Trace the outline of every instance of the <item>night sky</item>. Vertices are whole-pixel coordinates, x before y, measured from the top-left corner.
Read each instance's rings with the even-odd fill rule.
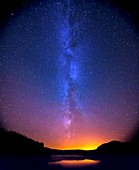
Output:
[[[138,123],[139,80],[138,60],[139,50],[139,35],[136,28],[131,19],[129,14],[122,11],[117,7],[112,6],[107,0],[102,2],[95,0],[39,0],[32,3],[26,4],[24,8],[15,12],[11,12],[7,23],[1,32],[0,40],[1,82],[1,88],[0,99],[1,103],[0,114],[1,122],[6,129],[15,131],[25,135],[38,141],[44,142],[46,146],[53,148],[64,149],[93,149],[105,142],[116,140],[125,141],[135,130]]]

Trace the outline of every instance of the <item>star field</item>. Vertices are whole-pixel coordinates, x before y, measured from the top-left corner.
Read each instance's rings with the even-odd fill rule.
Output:
[[[109,3],[92,0],[84,1],[86,0],[39,0],[17,13],[12,12],[9,21],[0,38],[1,80],[1,94],[0,98],[1,102],[0,118],[7,129],[14,130],[36,140],[44,142],[46,146],[54,148],[65,149],[73,148],[82,149],[93,149],[102,143],[112,140],[119,140],[124,141],[130,136],[137,126],[138,105],[139,95],[138,59],[139,51],[139,37],[133,24],[129,19],[127,15],[123,15],[118,8],[112,7]]]

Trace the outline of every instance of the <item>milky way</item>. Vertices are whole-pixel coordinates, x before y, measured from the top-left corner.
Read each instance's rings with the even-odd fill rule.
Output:
[[[54,148],[74,148],[91,149],[95,148],[102,143],[112,140],[118,140],[125,141],[135,130],[137,123],[139,93],[138,89],[139,83],[138,71],[139,37],[133,24],[130,19],[128,14],[123,15],[123,13],[106,1],[102,2],[92,0],[51,0],[43,1],[39,0],[34,3],[27,5],[20,11],[11,14],[9,21],[3,30],[0,40],[1,76],[1,105],[0,116],[3,126],[8,129],[16,131],[36,140],[44,142],[46,146]]]
[[[78,62],[79,58],[76,55],[74,51],[76,50],[76,46],[78,45],[78,41],[80,34],[79,22],[77,19],[78,11],[75,7],[73,1],[67,1],[66,0],[64,5],[66,9],[64,16],[64,20],[63,29],[61,32],[62,36],[61,37],[63,41],[63,43],[64,53],[62,57],[63,63],[64,81],[65,86],[66,84],[65,90],[65,94],[63,103],[65,116],[64,117],[64,125],[67,133],[68,138],[74,136],[74,129],[77,129],[77,125],[80,120],[82,115],[81,114],[80,106],[78,104],[78,81],[77,81],[79,74]]]

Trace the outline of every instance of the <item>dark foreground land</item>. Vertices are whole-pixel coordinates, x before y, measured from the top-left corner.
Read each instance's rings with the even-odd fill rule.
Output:
[[[122,142],[114,141],[104,144],[100,146],[95,150],[88,151],[78,150],[67,150],[63,151],[59,150],[55,150],[48,148],[44,147],[43,143],[40,143],[15,132],[9,131],[10,132],[0,129],[0,170],[63,170],[67,169],[92,170],[139,170],[139,146],[138,148],[139,143],[132,141],[124,143]],[[89,163],[94,160],[99,162],[92,164]],[[85,163],[89,161],[88,165]],[[81,160],[81,165],[80,163]]]

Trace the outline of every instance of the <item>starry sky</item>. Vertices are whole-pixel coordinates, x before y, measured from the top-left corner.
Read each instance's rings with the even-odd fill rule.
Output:
[[[112,6],[108,1],[86,0],[36,0],[35,2],[25,5],[24,9],[15,12],[11,12],[7,24],[1,32],[0,41],[0,46],[1,76],[0,74],[1,85],[0,102],[1,100],[0,114],[0,118],[3,125],[6,129],[13,130],[23,134],[38,141],[44,142],[47,147],[62,149],[93,149],[105,142],[116,140],[125,141],[133,132],[137,126],[138,122],[139,80],[138,62],[139,48],[139,35],[129,15],[117,7]]]

